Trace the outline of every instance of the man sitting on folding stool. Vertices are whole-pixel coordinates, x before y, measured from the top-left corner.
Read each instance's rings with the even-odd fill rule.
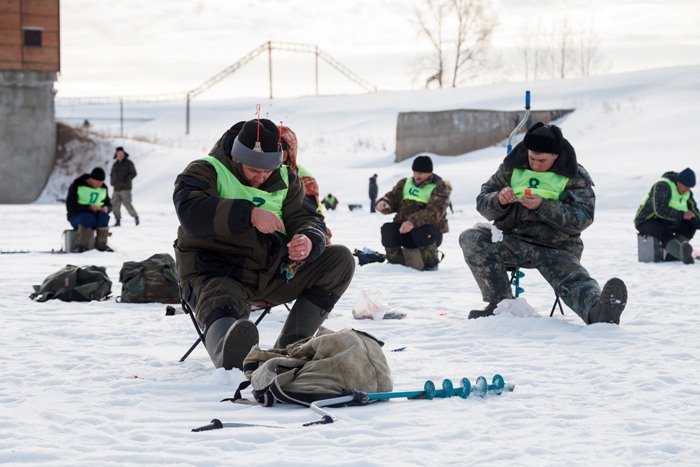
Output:
[[[477,199],[477,210],[504,234],[501,240],[493,239],[491,228],[478,226],[463,232],[459,240],[466,261],[488,305],[482,310],[471,310],[469,318],[492,316],[500,300],[513,298],[506,265],[521,267],[531,265],[538,270],[560,298],[586,323],[608,322],[618,324],[627,299],[626,287],[622,280],[615,278],[609,280],[601,290],[598,284],[580,263],[583,246],[580,233],[593,222],[595,202],[592,180],[584,168],[578,164],[574,149],[558,127],[538,122],[530,128],[523,139],[506,157],[494,175],[483,185]]]
[[[175,249],[182,299],[193,309],[197,322],[204,331],[204,344],[216,368],[242,368],[243,360],[253,345],[258,344],[258,329],[249,318],[252,302],[261,300],[274,305],[295,301],[274,347],[280,348],[314,334],[347,288],[353,276],[355,262],[350,250],[341,245],[328,245],[325,225],[321,214],[304,202],[304,191],[297,174],[282,163],[282,153],[279,129],[271,120],[261,119],[238,123],[225,132],[207,156],[191,163],[176,179],[173,198],[180,225]]]

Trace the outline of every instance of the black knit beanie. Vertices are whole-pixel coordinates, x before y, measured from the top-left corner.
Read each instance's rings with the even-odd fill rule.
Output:
[[[686,168],[678,174],[677,181],[688,187],[693,188],[696,184],[696,179],[694,171],[690,168]]]
[[[416,172],[427,173],[433,173],[433,164],[431,158],[428,156],[419,156],[414,159],[412,166],[412,171]]]
[[[563,136],[560,128],[554,125],[546,125],[542,122],[536,122],[527,132],[524,138],[524,145],[526,149],[541,153],[559,154],[562,150]]]
[[[232,158],[240,163],[264,170],[275,170],[281,165],[282,159],[282,151],[280,147],[280,140],[279,129],[275,123],[267,119],[253,120],[246,121],[232,145],[231,154]]]
[[[105,172],[102,168],[97,167],[92,170],[89,176],[91,178],[98,181],[104,181],[106,177]]]

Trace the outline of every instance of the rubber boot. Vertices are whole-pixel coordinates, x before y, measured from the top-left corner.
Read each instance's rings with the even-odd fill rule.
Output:
[[[421,250],[417,248],[411,249],[405,247],[403,253],[404,255],[405,265],[420,271],[422,271],[424,267],[423,261],[421,257]]]
[[[420,248],[421,258],[424,265],[423,268],[424,271],[434,271],[438,269],[438,265],[440,261],[437,246],[436,244],[433,244]]]
[[[606,282],[602,290],[600,299],[593,307],[588,316],[588,324],[592,324],[600,322],[619,324],[620,320],[620,316],[626,305],[627,299],[627,290],[623,280],[616,278],[612,278]]]
[[[251,320],[247,319],[237,319],[233,317],[224,317],[215,321],[208,328],[205,333],[204,343],[208,353],[216,368],[223,368],[227,370],[234,368],[242,369],[243,361],[253,346],[258,344],[259,336],[257,328]]]
[[[114,224],[113,223],[113,227],[117,227],[121,226],[120,218],[116,218],[116,220]]]
[[[693,249],[691,245],[686,241],[682,241],[677,238],[669,240],[666,246],[666,250],[670,255],[679,260],[683,261],[684,264],[693,264],[694,260],[692,254]]]
[[[134,221],[135,219],[135,225],[138,226],[140,222],[140,220],[138,216],[135,216]]]
[[[475,319],[483,317],[494,316],[494,311],[497,307],[498,303],[492,302],[487,305],[483,310],[472,310],[469,312],[468,319]]]
[[[399,264],[404,265],[404,255],[401,247],[386,247],[386,258],[389,264]]]
[[[94,229],[79,225],[78,228],[78,237],[75,243],[75,252],[83,252],[89,249],[94,235]]]
[[[296,300],[286,320],[274,347],[281,349],[286,347],[290,344],[309,337],[313,335],[325,320],[329,312],[316,305],[306,298],[302,296]]]
[[[109,234],[109,230],[107,227],[97,228],[97,234],[95,242],[95,248],[100,251],[109,251],[109,252],[113,251],[107,244]]]

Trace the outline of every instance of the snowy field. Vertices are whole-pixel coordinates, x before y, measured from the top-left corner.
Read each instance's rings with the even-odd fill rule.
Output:
[[[134,202],[143,222],[137,228],[128,214],[109,240],[116,253],[50,254],[45,251],[60,248],[62,230],[68,228],[63,205],[55,203],[61,181],[52,178],[39,204],[0,206],[0,250],[30,250],[29,254],[0,255],[0,313],[5,331],[0,346],[0,464],[325,465],[468,465],[478,463],[568,465],[698,465],[700,457],[700,390],[698,289],[700,265],[638,263],[632,217],[645,191],[665,170],[700,169],[694,150],[700,101],[700,65],[580,80],[506,84],[454,90],[275,100],[269,116],[295,128],[301,144],[299,160],[317,176],[323,194],[333,192],[341,201],[340,209],[327,215],[335,244],[381,249],[379,227],[391,218],[367,212],[367,177],[379,173],[380,195],[410,172],[410,162],[392,163],[397,111],[460,108],[519,109],[525,89],[533,90],[533,108],[576,107],[576,111],[558,123],[595,181],[598,199],[595,223],[584,232],[583,264],[600,283],[616,275],[628,284],[629,300],[619,326],[607,324],[586,325],[570,310],[548,317],[555,295],[536,271],[526,271],[523,296],[541,317],[518,318],[508,315],[467,321],[468,310],[484,305],[457,243],[460,232],[482,220],[473,205],[479,187],[496,169],[506,150],[496,146],[458,157],[434,157],[435,172],[453,182],[455,213],[449,215],[450,229],[441,248],[446,255],[437,272],[417,272],[397,265],[371,264],[357,268],[352,284],[325,324],[333,330],[355,327],[383,339],[396,390],[420,390],[425,380],[474,378],[500,373],[516,390],[498,397],[419,401],[399,400],[363,407],[330,409],[338,419],[333,425],[300,427],[320,416],[298,406],[252,407],[218,402],[232,396],[243,375],[237,370],[215,370],[201,345],[183,365],[177,361],[197,336],[187,315],[165,316],[164,304],[119,304],[113,299],[97,303],[31,302],[32,286],[67,264],[106,266],[118,296],[121,263],[171,251],[178,223],[170,200],[174,178],[189,161],[202,156],[229,125],[252,116],[256,100],[198,103],[194,110],[197,125],[189,138],[182,135],[181,109],[171,106],[140,109],[151,121],[127,131],[130,138],[114,138],[105,147],[124,145],[140,173],[135,181]],[[362,290],[379,290],[389,307],[408,313],[404,320],[356,321],[351,312]],[[261,346],[272,345],[287,312],[279,307],[260,323]],[[212,420],[284,426],[277,428],[235,428],[199,433],[189,431]],[[59,108],[58,116],[81,115],[88,110]],[[363,211],[348,211],[350,203],[364,203]],[[112,153],[99,154],[107,168]]]

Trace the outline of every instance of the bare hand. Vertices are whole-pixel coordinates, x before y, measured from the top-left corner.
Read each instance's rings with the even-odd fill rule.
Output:
[[[410,221],[404,221],[399,228],[399,233],[403,234],[407,233],[414,229],[414,224]]]
[[[275,232],[275,231],[284,232],[284,225],[277,215],[269,211],[259,208],[253,208],[251,212],[251,223],[260,233],[269,234]]]
[[[311,240],[307,236],[303,234],[296,234],[287,245],[289,253],[289,258],[294,261],[298,261],[306,259],[311,252],[312,244]]]
[[[683,218],[684,220],[688,220],[694,218],[695,216],[695,214],[691,211],[685,211],[683,214]]]
[[[530,210],[537,210],[540,206],[542,201],[542,197],[535,195],[531,195],[529,196],[525,196],[518,200],[524,207]]]
[[[102,206],[104,207],[100,208],[101,211],[107,213],[109,212],[109,208],[106,206]]]
[[[499,191],[498,196],[499,203],[504,206],[516,201],[516,197],[511,187],[508,186]]]
[[[390,211],[390,207],[386,201],[382,200],[381,200],[377,202],[375,206],[376,210],[380,211],[381,213],[386,214]]]
[[[102,209],[99,206],[95,205],[90,205],[89,208],[92,213],[93,211],[93,213],[98,211]]]

